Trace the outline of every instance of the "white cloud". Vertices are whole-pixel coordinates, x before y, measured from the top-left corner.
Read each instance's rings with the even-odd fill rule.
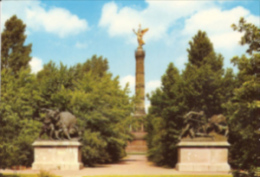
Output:
[[[128,7],[119,8],[119,6],[114,2],[109,2],[103,6],[101,18],[99,22],[99,26],[107,29],[109,34],[111,37],[118,36],[122,36],[129,42],[136,43],[136,38],[132,30],[133,28],[137,28],[139,23],[141,23],[143,28],[149,27],[149,31],[144,36],[145,41],[165,39],[166,44],[178,45],[183,41],[186,43],[196,34],[199,29],[206,31],[217,50],[229,50],[237,51],[239,47],[238,42],[242,34],[238,32],[233,31],[230,24],[238,23],[240,17],[244,16],[249,23],[259,24],[259,17],[251,14],[249,10],[239,6],[229,10],[222,10],[218,3],[211,1],[150,1],[146,0],[147,7],[141,10]],[[184,27],[178,24],[184,20]],[[174,44],[173,43],[168,41],[174,41]]]
[[[35,6],[39,6],[39,1],[5,1],[1,1],[1,22],[2,30],[7,19],[9,19],[12,15],[16,15],[25,22],[26,17],[25,10],[25,9],[34,7]]]
[[[129,88],[131,92],[131,95],[134,95],[135,93],[135,76],[129,75],[126,76],[121,78],[120,80],[120,84],[123,89],[125,87],[127,83],[129,84]]]
[[[39,29],[43,28],[48,32],[52,33],[57,34],[61,37],[64,37],[69,35],[73,35],[77,34],[86,30],[88,26],[86,20],[80,19],[75,15],[71,14],[68,10],[60,8],[54,8],[48,11],[47,11],[42,8],[38,8],[40,9],[31,9],[33,10],[27,9],[26,12],[29,23],[28,25],[33,29]]]
[[[55,7],[45,11],[44,5],[38,1],[3,1],[2,6],[2,13],[1,22],[2,24],[13,15],[16,14],[18,18],[21,18],[27,26],[29,31],[41,30],[58,35],[60,37],[65,37],[71,35],[75,35],[88,29],[88,22],[84,19],[79,19],[79,17],[71,13],[67,10],[63,8],[59,8]]]
[[[139,12],[135,10],[127,7],[123,8],[117,15],[118,9],[117,5],[113,2],[111,2],[106,4],[105,4],[102,10],[102,15],[99,25],[103,27],[108,26],[109,26],[109,34],[112,36],[120,35],[124,35],[125,33],[129,34],[133,34],[132,33],[131,29],[138,23],[138,19],[140,19],[138,13]]]
[[[144,28],[148,27],[149,31],[144,37],[145,40],[157,40],[167,36],[167,31],[169,27],[173,25],[177,19],[191,15],[196,12],[206,7],[212,6],[213,3],[205,1],[147,1],[148,5],[146,9],[141,10],[137,10],[132,8],[126,7],[119,9],[116,3],[112,2],[107,3],[103,6],[101,18],[99,22],[99,26],[102,27],[107,28],[110,36],[126,36],[127,39],[133,42],[134,41],[134,33],[132,32],[132,28],[137,28],[140,22]]]
[[[75,45],[76,48],[82,49],[87,48],[88,44],[87,46],[87,43],[82,42],[84,43],[81,42],[77,42]]]
[[[33,57],[31,61],[30,60],[29,64],[31,67],[31,69],[32,73],[36,73],[41,70],[42,70],[43,66],[42,60],[36,57]]]
[[[182,35],[188,35],[188,36],[192,35],[192,36],[196,34],[198,30],[206,31],[209,37],[213,43],[216,49],[225,49],[232,50],[237,47],[241,37],[243,33],[235,32],[231,29],[231,24],[238,23],[239,19],[243,16],[248,21],[246,22],[251,22],[255,24],[259,23],[259,18],[250,14],[248,10],[242,7],[237,7],[230,10],[222,10],[218,8],[214,8],[201,11],[192,16],[185,21],[185,27],[183,31],[182,30]]]
[[[154,81],[150,81],[146,83],[146,93],[150,93],[152,91],[156,90],[156,89],[161,87],[161,81],[159,80],[152,80]]]

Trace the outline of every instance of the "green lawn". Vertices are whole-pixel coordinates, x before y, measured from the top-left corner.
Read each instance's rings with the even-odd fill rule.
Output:
[[[36,174],[28,174],[24,175],[26,174],[21,175],[17,174],[0,174],[0,177],[38,177],[38,175]]]
[[[195,177],[232,177],[232,175],[103,175],[99,176],[83,176],[86,177],[192,177],[190,176]]]
[[[232,175],[100,175],[96,176],[83,176],[86,177],[192,177],[190,176],[195,177],[232,177]],[[41,177],[37,174],[21,174],[23,175],[15,174],[0,174],[0,177]],[[55,177],[53,176],[40,176],[43,177]]]
[[[39,174],[1,174],[0,172],[0,177],[60,177],[58,176],[39,176]]]

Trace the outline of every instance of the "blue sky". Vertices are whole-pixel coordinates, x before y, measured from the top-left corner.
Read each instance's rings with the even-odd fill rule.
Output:
[[[143,28],[149,28],[149,31],[145,34],[144,39],[146,43],[143,47],[146,52],[145,65],[145,71],[146,93],[149,93],[157,87],[160,87],[160,80],[170,62],[173,62],[180,71],[183,70],[187,61],[187,53],[188,43],[199,29],[207,32],[216,52],[223,54],[225,67],[231,67],[230,60],[233,56],[244,54],[247,46],[242,47],[238,43],[242,33],[234,32],[230,27],[232,23],[238,23],[239,18],[243,16],[248,21],[260,27],[260,1],[256,0],[247,1],[239,0],[220,1],[206,0],[191,1],[185,0],[175,0],[129,1],[123,0],[114,1],[72,0],[56,1],[46,0],[42,1],[34,0],[20,1],[4,0],[1,4],[1,31],[2,31],[6,20],[15,14],[24,21],[27,26],[27,38],[26,43],[33,43],[31,55],[33,59],[30,64],[33,72],[39,71],[43,65],[47,63],[51,60],[58,64],[61,62],[69,66],[84,62],[94,54],[108,59],[109,63],[110,71],[115,76],[119,75],[121,84],[125,85],[128,81],[133,94],[134,93],[135,77],[135,62],[134,53],[137,46],[137,41],[132,29],[137,29],[140,22]],[[149,104],[147,100],[146,104],[147,108]]]

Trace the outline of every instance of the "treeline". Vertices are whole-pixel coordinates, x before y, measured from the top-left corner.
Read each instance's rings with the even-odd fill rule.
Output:
[[[259,149],[260,145],[260,88],[260,29],[254,25],[246,22],[242,17],[238,25],[232,25],[233,29],[244,33],[241,41],[241,45],[248,44],[247,54],[240,57],[236,56],[231,61],[238,69],[236,75],[231,68],[223,69],[223,56],[215,52],[213,46],[205,32],[199,31],[189,43],[190,47],[187,49],[188,53],[188,62],[184,70],[181,72],[170,62],[165,74],[161,77],[162,86],[152,93],[149,97],[151,104],[147,118],[147,133],[148,131],[147,141],[149,150],[148,155],[149,160],[154,161],[157,165],[175,167],[177,160],[177,148],[178,138],[183,127],[183,116],[190,111],[204,111],[207,118],[215,114],[224,114],[227,118],[230,131],[228,140],[231,145],[229,153],[229,162],[234,169],[245,170],[251,172],[260,166],[260,153]]]
[[[30,166],[33,161],[33,152],[32,145],[33,141],[37,139],[42,125],[41,119],[46,115],[39,110],[42,108],[47,108],[54,109],[58,108],[62,111],[69,111],[77,116],[79,129],[83,131],[82,140],[82,159],[84,164],[91,166],[97,163],[104,163],[117,161],[125,155],[125,149],[127,142],[131,138],[128,127],[131,120],[131,114],[133,107],[132,99],[128,95],[129,90],[128,87],[120,88],[118,77],[113,78],[112,74],[108,71],[109,68],[107,59],[95,55],[84,63],[69,67],[62,64],[57,65],[51,61],[43,67],[41,71],[36,74],[32,74],[30,69],[29,62],[31,59],[30,55],[32,44],[24,45],[26,37],[24,33],[26,27],[21,20],[14,16],[5,23],[5,27],[2,33],[1,68],[1,94],[0,117],[0,168],[4,168],[19,165],[23,165]]]

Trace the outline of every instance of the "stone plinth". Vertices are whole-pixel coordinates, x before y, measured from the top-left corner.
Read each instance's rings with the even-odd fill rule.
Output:
[[[204,141],[199,142],[193,141],[195,142],[189,141],[181,141],[178,145],[178,162],[175,168],[179,171],[203,171],[222,172],[226,172],[230,171],[230,167],[227,161],[228,161],[228,148],[230,145],[226,142],[216,142],[212,141],[208,142],[202,142]]]
[[[37,170],[78,170],[82,168],[83,168],[83,164],[81,162],[81,145],[82,144],[77,141],[65,141],[59,140],[61,141],[55,140],[52,141],[48,140],[38,140],[33,143],[34,151],[34,162],[32,165],[32,169]]]
[[[138,153],[136,154],[141,153],[146,153],[147,151],[147,147],[146,143],[145,138],[144,138],[147,133],[145,132],[132,132],[132,133],[134,136],[134,140],[132,142],[128,142],[128,144],[126,150],[127,153],[129,154],[133,153],[132,154]]]

